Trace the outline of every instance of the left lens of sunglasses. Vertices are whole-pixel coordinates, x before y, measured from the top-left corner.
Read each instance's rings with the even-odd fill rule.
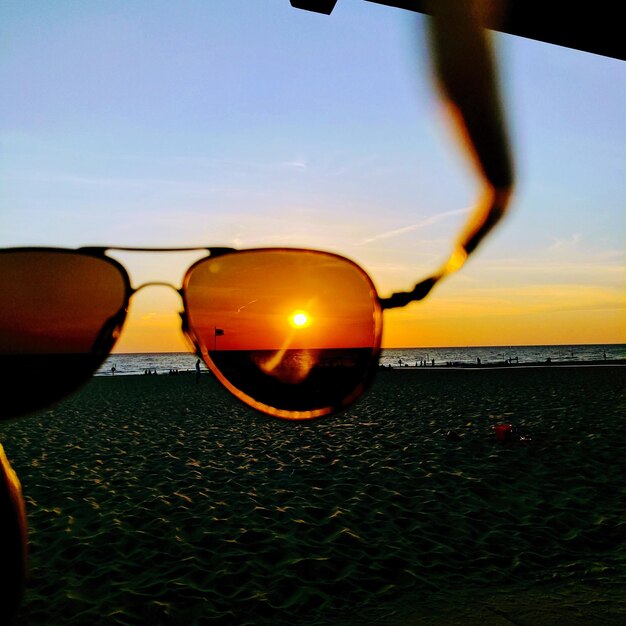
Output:
[[[188,334],[209,367],[229,390],[252,407],[275,416],[290,419],[308,419],[328,414],[345,407],[361,395],[373,377],[377,364],[382,326],[382,315],[374,286],[365,271],[344,257],[317,251],[290,249],[262,249],[243,251],[198,261],[189,271],[183,284]]]
[[[114,344],[126,314],[128,279],[122,269],[109,259],[58,250],[7,250],[0,253],[0,292],[2,300],[0,311],[0,377],[6,390],[0,405],[0,418],[11,418],[41,409],[69,394],[89,379],[105,359]]]

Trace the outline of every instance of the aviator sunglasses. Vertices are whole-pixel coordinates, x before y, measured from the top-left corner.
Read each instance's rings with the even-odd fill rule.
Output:
[[[514,178],[504,115],[500,108],[497,79],[488,39],[464,3],[449,3],[446,10],[432,22],[431,33],[436,79],[482,183],[481,194],[447,261],[432,275],[408,290],[381,300],[368,274],[350,259],[332,253],[307,249],[275,248],[240,250],[220,247],[168,248],[85,247],[77,249],[23,247],[0,249],[0,373],[6,390],[0,408],[0,419],[14,418],[43,408],[74,392],[98,370],[119,339],[131,297],[146,284],[133,289],[126,269],[107,253],[118,250],[158,252],[204,250],[208,254],[189,267],[178,292],[183,300],[182,329],[196,353],[225,388],[251,407],[274,416],[298,421],[328,415],[349,406],[367,390],[378,367],[383,311],[423,299],[442,278],[458,270],[509,208]],[[25,393],[19,391],[27,380],[37,380]]]
[[[249,406],[276,417],[298,420],[328,415],[351,404],[367,389],[377,368],[382,330],[382,309],[405,304],[416,297],[380,299],[368,274],[350,259],[332,253],[306,249],[275,248],[238,250],[227,248],[147,248],[93,247],[74,249],[28,247],[0,249],[0,292],[3,302],[0,312],[0,373],[6,390],[21,389],[24,381],[37,380],[25,393],[8,393],[4,396],[0,417],[9,418],[39,410],[75,391],[97,371],[114,347],[124,325],[131,297],[150,282],[134,289],[126,269],[107,253],[116,251],[178,252],[203,249],[208,254],[188,267],[178,292],[183,300],[182,329],[196,353],[225,388]]]

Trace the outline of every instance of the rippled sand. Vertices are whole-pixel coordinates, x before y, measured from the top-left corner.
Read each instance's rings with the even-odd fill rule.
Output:
[[[304,625],[505,624],[626,624],[626,367],[599,366],[579,368],[452,371],[433,369],[381,371],[374,388],[356,407],[338,416],[300,425],[259,416],[231,399],[208,375],[196,386],[193,375],[95,378],[79,393],[52,410],[0,426],[0,439],[23,484],[30,529],[30,578],[18,625],[148,624]],[[491,427],[504,421],[516,427],[514,441],[499,445]]]

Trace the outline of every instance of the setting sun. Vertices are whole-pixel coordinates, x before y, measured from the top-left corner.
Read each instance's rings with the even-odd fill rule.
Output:
[[[293,312],[290,316],[289,321],[291,325],[295,328],[304,328],[310,325],[311,321],[309,314],[304,311],[297,310]]]

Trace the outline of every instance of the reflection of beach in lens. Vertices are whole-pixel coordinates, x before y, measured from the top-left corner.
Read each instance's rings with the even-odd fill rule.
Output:
[[[266,365],[276,360],[277,352],[268,350],[253,350],[213,351],[208,354],[219,371],[235,389],[249,396],[259,403],[282,410],[291,411],[311,411],[343,406],[347,400],[362,392],[369,383],[375,370],[377,351],[369,348],[344,348],[340,349],[294,349],[280,351],[280,357],[271,371]]]
[[[0,356],[0,375],[4,388],[12,392],[3,394],[3,400],[0,409],[0,419],[15,417],[45,408],[67,396],[90,379],[92,375],[99,367],[106,355],[95,355],[88,353],[81,354],[32,354]]]

